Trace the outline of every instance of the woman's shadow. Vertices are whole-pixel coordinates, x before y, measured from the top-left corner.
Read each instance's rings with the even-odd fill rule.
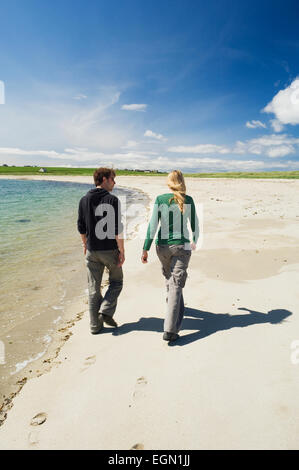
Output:
[[[206,337],[219,331],[228,330],[232,328],[242,328],[257,324],[263,324],[267,323],[272,324],[280,324],[293,313],[284,309],[276,309],[268,311],[268,313],[264,313],[241,307],[237,310],[247,311],[250,314],[244,315],[217,314],[186,307],[185,316],[183,322],[183,329],[190,330],[197,330],[197,331],[181,337],[177,342],[178,345],[184,345]]]
[[[209,312],[191,308],[186,308],[182,326],[182,330],[197,330],[193,333],[191,333],[179,337],[175,343],[168,343],[172,346],[182,346],[204,338],[219,331],[228,330],[235,327],[242,328],[257,324],[280,324],[293,313],[284,309],[277,309],[271,310],[267,313],[258,312],[247,308],[239,308],[239,309],[250,313],[246,315],[231,315],[227,313],[223,314]],[[114,334],[121,335],[137,330],[142,331],[153,331],[162,332],[164,319],[153,317],[146,318],[142,317],[139,321],[130,323],[124,324],[117,329]]]

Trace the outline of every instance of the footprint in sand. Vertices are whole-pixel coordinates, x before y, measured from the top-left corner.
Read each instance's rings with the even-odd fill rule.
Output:
[[[137,380],[134,393],[133,394],[133,399],[136,400],[143,398],[145,395],[145,388],[147,384],[147,379],[144,377],[142,376],[137,379]]]
[[[43,424],[47,419],[47,414],[42,412],[43,413],[39,413],[32,418],[30,424],[32,426],[39,426]],[[38,431],[31,431],[28,436],[28,441],[31,446],[36,445],[39,443],[38,436],[39,435]]]
[[[38,433],[37,431],[33,431],[29,433],[28,440],[29,444],[33,446],[33,445],[37,445],[39,442],[38,437]]]
[[[132,446],[130,450],[144,450],[144,445],[142,443],[138,443],[136,444],[133,446]]]
[[[90,356],[85,359],[84,363],[84,367],[85,368],[81,369],[81,372],[85,371],[87,368],[94,364],[95,364],[96,360],[96,356],[94,355],[95,356]]]
[[[31,426],[38,426],[43,424],[47,419],[47,414],[45,413],[39,413],[33,417],[30,423]]]

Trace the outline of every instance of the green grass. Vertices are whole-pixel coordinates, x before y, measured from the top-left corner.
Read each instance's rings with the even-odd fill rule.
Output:
[[[43,167],[48,171],[45,173],[40,173],[39,171],[41,167],[19,167],[7,166],[9,167],[0,166],[0,175],[24,175],[22,176],[31,175],[59,175],[63,176],[67,175],[88,176],[92,176],[96,168],[85,168]],[[185,177],[212,178],[268,178],[295,179],[299,179],[299,171],[275,171],[271,172],[232,172],[210,173],[185,173]],[[116,168],[117,175],[131,175],[154,176],[164,176],[168,173],[148,173],[125,170],[117,170]]]
[[[40,174],[47,175],[92,175],[95,169],[83,168],[78,168],[46,167],[16,167],[18,166],[12,167],[13,166],[6,167],[0,166],[0,175],[42,175]],[[45,173],[39,173],[40,168],[44,168],[48,171]]]

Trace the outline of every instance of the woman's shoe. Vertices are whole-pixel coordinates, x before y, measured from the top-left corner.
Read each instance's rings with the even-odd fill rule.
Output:
[[[117,324],[114,319],[110,316],[108,315],[102,314],[102,316],[104,323],[110,326],[117,328],[118,325]]]
[[[178,334],[169,332],[164,332],[163,336],[163,340],[171,342],[175,341],[179,336]]]

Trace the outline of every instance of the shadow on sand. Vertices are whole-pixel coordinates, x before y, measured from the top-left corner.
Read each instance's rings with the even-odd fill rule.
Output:
[[[280,324],[293,313],[284,309],[279,309],[271,310],[267,313],[258,312],[247,308],[239,308],[238,310],[249,312],[248,314],[232,315],[227,313],[223,314],[208,312],[191,308],[186,308],[182,326],[182,330],[197,330],[193,333],[191,333],[179,337],[177,341],[173,343],[169,343],[170,346],[182,346],[206,337],[219,331],[228,330],[232,328],[242,328],[257,324]],[[138,322],[127,323],[122,325],[112,333],[119,335],[125,334],[134,331],[150,331],[163,332],[163,326],[164,320],[159,318],[154,317],[146,318],[142,317]]]

